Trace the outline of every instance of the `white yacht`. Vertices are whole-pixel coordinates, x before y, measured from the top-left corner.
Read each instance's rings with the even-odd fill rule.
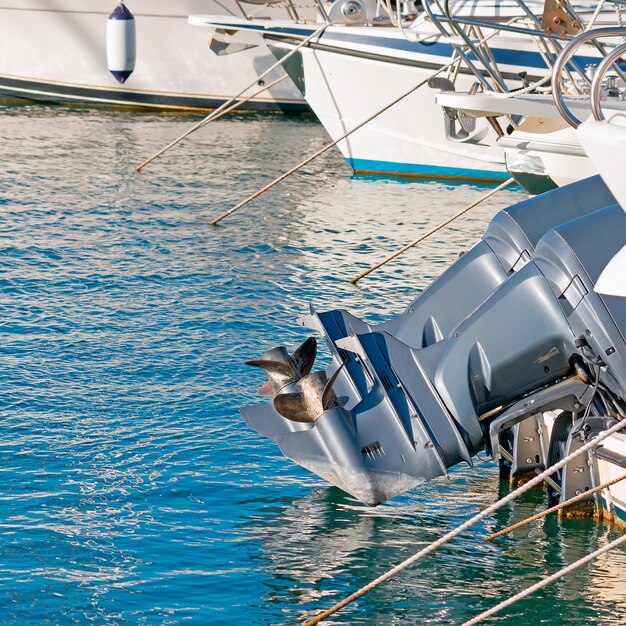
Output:
[[[504,151],[508,171],[531,193],[537,193],[583,179],[598,173],[598,158],[590,158],[581,142],[577,129],[581,122],[594,116],[598,119],[617,119],[626,115],[624,92],[626,78],[620,58],[626,54],[626,47],[618,44],[621,37],[626,36],[626,28],[613,26],[590,30],[573,39],[564,50],[554,67],[549,93],[500,94],[495,92],[475,93],[441,92],[436,97],[438,104],[460,115],[472,118],[485,117],[503,121],[508,130],[496,142]],[[568,59],[583,45],[591,46],[601,39],[610,39],[611,45],[605,56],[583,74],[567,73]]]
[[[541,6],[530,4],[540,17],[525,12],[516,1],[454,2],[454,17],[436,16],[427,1],[417,14],[395,16],[390,9],[384,14],[380,5],[363,0],[340,0],[331,5],[326,29],[298,52],[298,64],[292,63],[288,70],[331,137],[336,140],[404,94],[409,94],[337,145],[353,170],[358,173],[497,182],[507,178],[503,150],[495,141],[505,131],[492,119],[460,116],[437,105],[434,100],[434,92],[444,89],[467,91],[479,87],[507,92],[544,79],[549,75],[551,64],[562,46],[560,33],[554,38],[541,29]],[[320,23],[313,24],[195,15],[190,18],[191,23],[210,28],[215,37],[224,37],[249,42],[264,40],[278,56],[316,33]],[[597,62],[600,53],[592,52],[577,56],[577,62],[586,65]],[[434,73],[453,59],[459,63],[434,78]],[[575,30],[571,19],[565,30]]]
[[[134,17],[136,33],[136,64],[132,73],[123,85],[107,69],[107,20],[120,3],[116,0],[0,0],[0,97],[59,103],[144,107],[167,109],[213,109],[235,95],[276,61],[264,44],[238,47],[236,54],[224,55],[224,47],[207,33],[188,24],[188,16],[193,13],[207,12],[228,16],[242,16],[241,4],[235,0],[126,0],[125,5]],[[299,111],[309,109],[296,87],[287,79],[247,102],[244,109]],[[248,5],[251,13],[263,18],[288,16],[284,3],[279,7],[264,5]],[[280,68],[265,77],[266,85],[284,74]],[[311,15],[312,8],[300,8],[303,15]],[[295,3],[289,15],[299,15]]]

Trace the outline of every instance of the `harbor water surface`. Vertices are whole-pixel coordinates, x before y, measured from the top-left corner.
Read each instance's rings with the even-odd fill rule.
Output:
[[[475,211],[353,287],[347,280],[485,192],[480,186],[354,178],[336,153],[330,153],[215,228],[208,221],[328,141],[322,128],[309,118],[242,116],[212,124],[136,176],[133,167],[196,121],[189,117],[29,106],[0,107],[1,211],[0,251],[1,319],[0,524],[0,622],[9,623],[289,624],[326,608],[496,500],[506,489],[490,460],[479,460],[376,508],[367,508],[284,458],[275,445],[245,427],[237,408],[257,401],[263,373],[242,364],[275,344],[295,347],[308,335],[295,322],[312,301],[319,309],[342,307],[376,322],[397,313],[480,236],[494,211],[525,197],[519,190],[503,191]],[[456,625],[607,542],[616,531],[588,520],[547,520],[488,545],[483,536],[544,508],[544,495],[537,490],[332,617],[332,623]],[[626,621],[626,554],[616,550],[487,622],[517,625],[623,625]]]

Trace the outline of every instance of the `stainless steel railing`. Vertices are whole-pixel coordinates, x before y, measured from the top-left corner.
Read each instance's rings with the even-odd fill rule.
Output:
[[[617,60],[626,54],[626,44],[622,44],[611,51],[598,66],[592,82],[590,96],[590,103],[593,116],[597,121],[605,121],[601,106],[601,91],[604,84],[604,77],[606,73]]]
[[[582,122],[572,114],[565,101],[561,80],[564,68],[581,45],[602,38],[616,38],[626,36],[626,27],[606,27],[595,29],[582,33],[570,41],[559,56],[553,68],[552,75],[552,91],[553,99],[558,110],[567,123],[575,129]],[[623,78],[624,74],[616,64],[616,60],[624,53],[622,45],[606,54],[597,69],[593,82],[588,79],[583,72],[581,76],[585,78],[590,85],[592,94],[596,93],[596,112],[599,106],[599,98],[603,77],[611,66],[615,67],[617,73]]]

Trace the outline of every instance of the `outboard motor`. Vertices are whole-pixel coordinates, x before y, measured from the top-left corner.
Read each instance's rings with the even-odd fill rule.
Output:
[[[550,409],[577,411],[601,384],[616,409],[626,406],[626,307],[594,292],[594,284],[609,258],[626,243],[626,218],[598,176],[520,203],[496,215],[480,243],[456,262],[395,320],[372,327],[343,311],[312,313],[303,322],[321,332],[334,355],[323,385],[311,386],[296,382],[288,402],[276,394],[272,404],[244,408],[241,413],[252,428],[276,441],[285,455],[368,504],[378,504],[433,477],[445,475],[448,468],[462,461],[472,464],[472,456],[484,446],[500,448],[499,435],[489,438],[490,425],[500,419],[499,428],[509,428],[531,414]],[[588,363],[601,363],[596,370]]]

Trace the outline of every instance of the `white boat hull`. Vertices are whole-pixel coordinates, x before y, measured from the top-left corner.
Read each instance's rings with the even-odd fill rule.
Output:
[[[594,132],[606,134],[605,142],[600,144],[592,158],[587,154],[586,147],[581,144],[578,132],[564,121],[550,95],[527,94],[520,97],[506,98],[492,95],[459,93],[443,93],[436,98],[439,104],[467,114],[480,117],[495,116],[505,120],[505,116],[516,116],[519,120],[517,128],[499,139],[497,143],[504,151],[508,170],[530,193],[539,193],[545,190],[542,186],[549,188],[566,185],[599,173],[598,163],[603,155],[614,154],[608,151],[609,142],[616,142],[614,123],[608,127],[594,126],[589,136],[593,138]],[[568,99],[567,105],[578,119],[588,119],[590,115],[590,105],[587,99]],[[603,103],[608,119],[620,121],[624,109],[622,101],[614,99]],[[611,156],[608,163],[613,166],[612,178],[624,186],[621,173],[622,159]]]
[[[515,131],[508,139],[510,145],[517,143],[516,147],[505,148],[507,162],[513,170],[529,158],[534,159],[546,176],[558,186],[563,186],[594,175],[598,173],[597,166],[588,158],[577,139],[575,129],[566,126],[546,133],[537,134],[526,130]]]
[[[0,96],[49,102],[182,109],[212,109],[239,92],[276,61],[263,43],[232,55],[218,56],[209,47],[211,32],[188,24],[188,15],[198,11],[240,15],[234,0],[128,0],[127,6],[135,16],[137,35],[137,62],[133,73],[122,87],[107,69],[106,33],[108,17],[118,0],[0,0]],[[307,108],[301,94],[288,79],[248,102],[245,109],[302,111]],[[263,8],[263,15],[284,15],[284,10]],[[267,83],[281,76],[283,71],[278,69],[266,77]]]
[[[497,133],[488,119],[476,119],[474,129],[464,129],[456,121],[452,124],[435,100],[437,91],[424,84],[343,140],[344,135],[433,75],[436,70],[451,60],[453,49],[450,43],[434,35],[432,25],[423,21],[413,29],[420,41],[408,41],[394,28],[385,27],[331,26],[297,53],[305,96],[309,104],[356,173],[498,182],[508,178],[502,148],[496,145]],[[315,26],[276,21],[272,23],[198,15],[192,17],[193,23],[228,32],[236,31],[243,38],[252,33],[263,36],[273,52],[279,56],[292,49],[315,31]],[[512,87],[521,86],[518,73],[529,68],[535,78],[546,72],[545,64],[535,49],[518,40],[502,38],[494,48],[494,53]],[[468,90],[477,78],[466,69],[461,69],[455,83],[456,90]]]
[[[332,138],[336,140],[432,76],[434,71],[451,61],[453,50],[448,40],[436,36],[430,23],[418,20],[409,28],[418,41],[406,40],[396,28],[331,26],[317,39],[300,51],[306,99]],[[457,120],[453,121],[435,100],[439,90],[424,84],[337,144],[343,155],[356,173],[409,176],[451,179],[473,179],[493,182],[507,179],[503,147],[497,145],[498,136],[504,133],[507,123],[505,118],[497,133],[493,122],[483,117],[472,118],[475,127],[467,131]],[[527,72],[529,81],[537,80],[547,73],[545,63],[531,42],[499,34],[492,40],[491,51],[509,88],[521,87],[520,73]],[[292,47],[312,30],[296,30],[277,25],[259,26],[272,49]],[[454,83],[441,88],[468,91],[478,78],[466,68],[461,68]],[[597,60],[595,56],[576,58],[582,64]],[[232,23],[231,27],[247,30],[246,23]]]
[[[505,171],[502,150],[495,146],[496,134],[485,120],[481,120],[480,137],[477,141],[453,142],[446,137],[444,112],[435,102],[433,90],[425,86],[405,98],[345,140],[339,142],[338,147],[353,170],[357,173],[452,179],[504,180],[508,177]],[[353,56],[306,48],[302,53],[307,101],[333,139],[338,138],[433,74],[433,69],[394,64]],[[473,79],[469,77],[460,77],[459,84],[468,89]]]

